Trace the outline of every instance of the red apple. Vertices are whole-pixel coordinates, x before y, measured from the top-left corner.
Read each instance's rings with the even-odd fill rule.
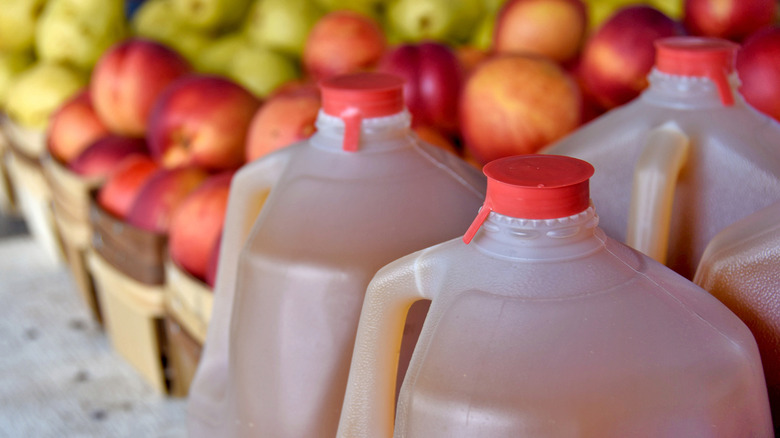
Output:
[[[764,29],[755,33],[746,39],[737,53],[736,60],[736,67],[741,83],[740,92],[748,103],[760,111],[780,122],[780,27],[775,26]]]
[[[496,18],[493,40],[493,49],[499,53],[538,54],[562,63],[577,55],[584,41],[588,22],[586,5],[580,0],[508,0],[501,8]]]
[[[687,30],[693,35],[725,38],[739,42],[756,31],[774,23],[778,9],[777,0],[685,0],[683,7],[683,22]]]
[[[251,122],[249,129],[246,146],[246,160],[251,161],[268,154],[283,147],[308,138],[317,130],[315,124],[321,104],[319,88],[313,84],[298,84],[294,87],[286,87],[281,91],[269,97],[256,113]]]
[[[466,147],[475,159],[483,164],[498,158],[513,155],[534,153],[543,147],[567,134],[579,126],[581,118],[580,91],[573,79],[556,63],[544,57],[511,54],[497,56],[483,62],[466,81],[459,105],[461,128]]]
[[[141,39],[129,39],[112,47],[101,56],[92,73],[90,87],[93,102],[96,112],[110,130],[121,135],[141,137],[145,135],[149,114],[154,103],[160,93],[170,82],[192,70],[187,61],[175,51],[159,43]]]
[[[97,140],[92,143],[73,160],[69,163],[68,167],[74,172],[86,177],[97,177],[104,178],[114,171],[125,158],[131,155],[145,155],[149,153],[144,139],[124,137],[115,135],[108,135]]]
[[[579,67],[582,83],[587,92],[591,94],[602,107],[609,109],[623,104],[635,98],[648,85],[647,77],[655,61],[655,49],[653,44],[655,39],[684,34],[681,25],[653,7],[647,6],[630,6],[619,10],[606,21],[589,39],[584,47]]]
[[[167,234],[170,220],[171,213],[183,199],[210,175],[204,170],[196,167],[181,167],[173,169],[162,168],[153,173],[143,185],[139,191],[126,216],[126,221],[130,224],[145,230],[158,233]]]
[[[175,209],[171,215],[168,244],[171,260],[179,266],[200,280],[206,280],[211,255],[220,238],[222,232],[227,206],[230,184],[234,172],[228,171],[210,177],[188,195]]]
[[[406,105],[412,115],[412,125],[427,125],[449,133],[457,132],[458,122],[457,105],[463,81],[462,67],[456,53],[446,45],[434,42],[422,42],[424,43],[400,45],[388,51],[379,64],[376,70],[397,75],[405,79],[404,96]]]
[[[220,253],[221,251],[222,238],[221,234],[212,248],[211,254],[209,255],[209,259],[206,273],[205,282],[211,289],[213,291],[215,285],[219,262]]]
[[[302,60],[305,70],[316,80],[324,79],[332,76],[371,69],[378,63],[384,53],[386,46],[386,38],[379,24],[371,18],[358,12],[346,10],[336,10],[320,18],[308,35],[305,45]]]
[[[260,104],[260,100],[243,87],[225,77],[204,75],[189,75],[175,80],[162,92],[152,108],[149,119],[147,136],[152,155],[166,167],[194,165],[215,171],[239,168],[244,162],[246,138],[249,125]]]
[[[97,202],[106,211],[121,219],[125,218],[140,189],[150,176],[161,167],[148,155],[132,155],[125,158],[109,176],[97,194]]]
[[[68,164],[94,141],[109,134],[108,129],[96,114],[88,90],[83,90],[65,102],[52,114],[47,131],[47,146],[51,155],[59,161]]]

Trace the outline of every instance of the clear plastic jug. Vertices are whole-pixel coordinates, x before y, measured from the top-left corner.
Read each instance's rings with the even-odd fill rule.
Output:
[[[588,181],[594,167],[576,158],[547,155],[508,156],[485,165],[488,183],[486,203],[462,239],[456,239],[410,254],[382,268],[370,283],[361,315],[338,437],[557,437],[770,437],[773,432],[758,348],[748,328],[717,299],[656,261],[608,237],[597,227],[598,217],[588,197]],[[426,298],[432,301],[399,396],[395,421],[393,417],[394,365],[406,309],[417,300]]]
[[[693,281],[714,295],[744,321],[751,330],[757,342],[762,359],[776,432],[780,427],[780,300],[780,206],[779,201],[725,228],[707,246]]]
[[[672,37],[656,41],[656,64],[648,77],[650,85],[637,99],[607,113],[545,149],[544,153],[567,155],[583,159],[593,164],[597,171],[591,182],[595,202],[604,218],[600,224],[608,235],[645,253],[691,280],[706,245],[724,227],[780,198],[780,124],[747,105],[737,90],[738,80],[734,68],[734,56],[738,46],[725,40],[693,37]]]
[[[188,429],[192,437],[296,437],[335,436],[360,312],[367,284],[380,267],[401,256],[459,235],[484,198],[485,177],[476,169],[447,151],[421,142],[409,128],[410,116],[404,106],[401,80],[393,75],[362,73],[329,79],[321,85],[323,105],[317,120],[317,132],[307,141],[291,145],[243,167],[235,176],[231,188],[216,283],[214,309],[201,361],[189,393]],[[424,312],[407,329],[419,333]]]

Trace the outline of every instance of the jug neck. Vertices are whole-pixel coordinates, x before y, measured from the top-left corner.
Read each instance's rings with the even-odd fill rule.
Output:
[[[597,227],[598,217],[592,205],[585,210],[575,215],[553,219],[522,219],[491,212],[470,244],[482,252],[495,257],[528,261],[558,261],[572,259],[587,255],[603,247],[605,236]]]
[[[681,109],[723,108],[731,105],[725,104],[715,83],[709,78],[702,76],[685,76],[668,74],[653,68],[648,76],[649,86],[641,95],[642,100],[656,105]],[[743,101],[738,91],[739,81],[737,74],[733,73],[728,76],[729,89],[735,105]]]
[[[315,124],[317,130],[310,140],[311,146],[330,151],[348,153],[365,153],[380,152],[400,148],[409,144],[408,139],[410,132],[411,116],[407,109],[389,116],[361,119],[360,124],[359,141],[355,151],[345,151],[344,144],[346,130],[346,123],[342,118],[330,115],[320,110]]]

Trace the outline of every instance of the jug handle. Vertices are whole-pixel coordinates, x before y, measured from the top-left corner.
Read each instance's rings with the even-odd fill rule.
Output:
[[[667,252],[675,190],[679,174],[688,159],[690,144],[689,138],[676,123],[669,122],[650,131],[641,154],[635,166],[627,230],[626,244],[661,263],[665,263]]]
[[[212,310],[212,315],[229,315],[223,320],[211,319],[201,360],[192,383],[190,393],[198,395],[190,398],[190,404],[207,405],[196,408],[198,415],[217,414],[216,407],[208,404],[220,401],[224,396],[225,385],[224,376],[225,361],[228,354],[229,328],[235,293],[236,276],[240,250],[246,241],[267,197],[270,190],[279,178],[285,166],[289,154],[277,153],[247,164],[236,172],[232,180],[222,235],[221,248],[235,248],[231,251],[220,250],[214,289],[215,298]],[[253,208],[238,208],[241,206],[253,206]]]
[[[340,419],[337,437],[345,438],[368,437],[392,437],[394,427],[396,380],[398,364],[404,327],[408,311],[413,304],[424,297],[418,287],[416,274],[421,268],[419,258],[410,261],[405,257],[388,265],[379,271],[369,285],[361,313],[344,401]]]

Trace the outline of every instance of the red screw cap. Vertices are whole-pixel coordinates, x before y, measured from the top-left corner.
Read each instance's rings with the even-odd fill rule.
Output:
[[[725,39],[701,37],[670,37],[660,39],[655,42],[656,52],[655,67],[662,72],[674,75],[707,77],[715,83],[722,101],[725,106],[733,105],[734,100],[728,80],[728,76],[735,71],[735,58],[739,45]]]
[[[404,80],[399,76],[382,73],[365,72],[335,76],[320,82],[322,97],[322,108],[325,113],[342,119],[345,123],[345,134],[343,148],[348,151],[356,151],[359,143],[360,126],[362,119],[387,116],[395,114],[403,110],[404,106],[403,90]]]
[[[579,213],[588,208],[590,200],[589,193],[589,180],[594,172],[593,166],[585,161],[572,157],[553,155],[520,155],[495,160],[484,166],[483,171],[487,178],[487,190],[485,202],[477,217],[462,238],[468,244],[491,211],[511,217],[526,219],[551,219],[565,217]]]

